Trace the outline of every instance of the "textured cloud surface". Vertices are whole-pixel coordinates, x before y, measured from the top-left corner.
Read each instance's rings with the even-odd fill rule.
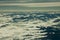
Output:
[[[0,40],[60,40],[60,0],[0,0]]]
[[[15,13],[0,13],[0,40],[49,40],[47,39],[52,40],[58,40],[56,39],[60,40],[60,31],[59,33],[60,29],[60,24],[59,26],[60,22],[60,13],[58,13],[52,12],[54,13],[50,12],[40,12],[42,13],[38,12],[39,13],[35,12],[29,12],[31,13],[27,12],[21,12],[17,13],[13,12]],[[58,35],[59,35],[59,36],[58,37]],[[51,37],[52,37],[52,38],[51,39]],[[55,37],[55,38],[54,39],[54,37]]]

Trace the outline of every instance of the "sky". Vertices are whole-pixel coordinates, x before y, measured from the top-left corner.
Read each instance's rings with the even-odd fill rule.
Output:
[[[4,4],[5,5],[17,5],[21,6],[20,5],[32,7],[35,6],[41,7],[40,6],[42,7],[43,6],[60,6],[60,0],[0,0],[0,6]]]
[[[1,4],[0,2],[0,6],[20,6],[31,7],[47,7],[56,6],[60,6],[60,2],[48,2],[50,3],[44,2],[46,3],[5,3]]]
[[[28,3],[26,2],[30,3],[28,2],[32,3],[30,2],[34,3],[45,2],[60,2],[60,0],[0,0],[1,3],[1,1],[5,2],[9,1],[9,2],[13,1],[14,2],[22,2],[25,3],[23,2]]]
[[[59,10],[60,8],[60,0],[0,0],[0,6],[4,6],[7,8],[6,6],[18,6],[29,7],[38,7],[36,8],[40,7],[56,7],[57,6],[56,10],[59,6]],[[2,7],[0,7],[0,8],[1,8]],[[10,8],[11,7],[9,7],[9,8]],[[49,8],[49,9],[50,9],[51,8]]]

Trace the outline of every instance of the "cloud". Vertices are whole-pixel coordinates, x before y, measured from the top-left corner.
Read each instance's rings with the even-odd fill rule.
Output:
[[[18,3],[13,4],[15,3],[11,4],[0,4],[0,6],[21,6],[32,7],[45,7],[56,6],[60,6],[60,2],[51,2],[49,3],[20,3],[16,4]],[[23,2],[22,0],[21,2]]]

